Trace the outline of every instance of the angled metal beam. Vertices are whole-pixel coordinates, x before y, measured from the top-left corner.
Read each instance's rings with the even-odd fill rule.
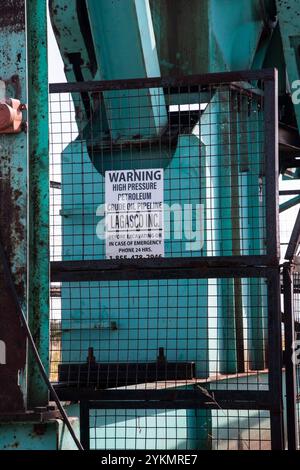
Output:
[[[285,257],[286,260],[293,260],[294,256],[295,256],[300,242],[300,208],[297,216],[294,226],[289,242],[286,252]]]
[[[280,190],[279,192],[279,196],[294,195],[300,195],[300,190]]]
[[[285,147],[291,151],[293,150],[299,152],[300,150],[300,139],[299,132],[297,128],[285,125],[281,123],[279,123],[279,145],[281,145]]]
[[[295,197],[281,204],[280,204],[279,208],[279,212],[281,213],[291,208],[300,203],[300,195],[299,195]]]

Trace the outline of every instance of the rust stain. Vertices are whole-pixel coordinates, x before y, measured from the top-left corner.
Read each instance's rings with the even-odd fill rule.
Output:
[[[14,196],[16,201],[19,197],[21,197],[23,193],[21,192],[23,191],[18,190],[14,190]]]
[[[22,392],[19,383],[19,374],[24,372],[26,361],[26,337],[13,300],[10,292],[8,291],[1,266],[0,267],[0,309],[1,313],[0,332],[0,338],[5,342],[7,351],[7,364],[1,365],[0,372],[0,412],[18,412],[24,410],[24,401]],[[11,166],[11,156],[9,150],[1,157],[0,198],[0,229],[6,255],[11,263],[15,256],[18,248],[23,241],[25,230],[21,220],[21,215],[23,212],[20,205],[22,193],[19,189],[13,189],[13,178]],[[18,268],[13,272],[18,296],[22,301],[25,297],[26,266]]]
[[[10,264],[18,296],[21,302],[24,302],[26,293],[26,259],[20,248],[25,245],[26,230],[24,226],[26,213],[26,194],[21,192],[23,188],[18,180],[19,175],[23,170],[20,164],[18,169],[12,159],[15,152],[15,140],[1,137],[0,142],[0,232],[6,255]],[[23,384],[26,361],[26,336],[16,309],[15,303],[5,281],[3,269],[0,263],[0,310],[1,314],[0,329],[0,339],[5,342],[7,353],[6,357],[7,363],[0,366],[0,412],[11,413],[25,411],[24,397],[21,388]],[[20,77],[24,77],[24,70],[25,62],[24,58],[25,24],[25,0],[7,0],[1,4],[0,21],[0,30],[3,41],[3,46],[0,53],[1,74],[9,70],[15,73],[10,77],[3,77],[7,92],[16,98],[21,97],[21,84]],[[16,42],[13,55],[11,45],[12,37]],[[19,447],[19,443],[16,439],[10,447]],[[18,33],[14,37],[11,33]]]
[[[1,7],[5,9],[5,14],[0,14],[0,29],[9,29],[10,31],[19,32],[24,30],[25,18],[25,4],[24,0],[5,0],[5,6]]]
[[[34,439],[34,437],[44,435],[46,433],[47,425],[48,424],[42,423],[38,423],[33,426],[33,433],[31,435]]]

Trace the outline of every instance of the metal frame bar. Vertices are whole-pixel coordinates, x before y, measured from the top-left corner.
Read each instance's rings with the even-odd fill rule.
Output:
[[[267,274],[269,267],[265,265],[266,257],[253,257],[249,256],[233,257],[217,257],[173,258],[141,259],[137,260],[131,259],[126,260],[74,261],[51,262],[51,281],[56,282],[73,282],[114,280],[157,279],[194,278],[237,277],[262,277]]]
[[[35,87],[28,86],[28,121],[36,124],[29,127],[29,188],[29,220],[28,225],[29,229],[28,282],[28,317],[31,330],[45,368],[49,373],[49,231],[49,131],[48,94],[47,83],[48,79],[47,56],[47,7],[43,0],[27,0],[28,63],[29,83],[35,83]],[[48,390],[40,376],[39,370],[31,353],[29,351],[28,364],[28,381],[27,400],[29,408],[48,405]],[[40,54],[35,54],[38,48]]]
[[[277,70],[273,69],[273,79],[265,82],[264,112],[265,122],[265,149],[266,179],[266,226],[273,229],[268,231],[267,244],[267,254],[276,265],[279,261],[280,257],[279,230],[279,190],[278,185],[279,163],[278,140],[278,75]]]
[[[299,437],[297,413],[297,392],[296,369],[292,359],[293,351],[293,344],[295,340],[295,330],[293,306],[293,279],[291,275],[291,268],[289,264],[285,264],[283,270],[283,282],[284,304],[284,321],[285,343],[285,365],[286,387],[286,403],[287,425],[287,434],[288,450],[297,450],[299,446]]]
[[[299,209],[295,223],[293,229],[288,245],[285,256],[285,259],[292,261],[295,255],[299,245],[300,241],[300,209]]]
[[[57,387],[56,390],[61,400],[75,401],[79,401],[84,404],[93,402],[93,406],[89,408],[99,408],[103,407],[110,408],[133,408],[137,405],[141,408],[147,408],[151,403],[155,404],[154,408],[165,408],[166,403],[170,403],[172,408],[180,409],[185,408],[184,404],[189,404],[189,408],[210,409],[218,409],[222,408],[235,409],[249,409],[253,409],[268,410],[273,408],[274,404],[272,397],[269,391],[210,390],[205,395],[201,389],[196,386],[194,390],[178,390],[174,389],[164,390],[106,390],[84,389]],[[108,407],[104,403],[109,403]]]
[[[115,260],[51,262],[51,280],[60,282],[67,281],[71,282],[90,281],[148,279],[195,278],[266,277],[268,281],[269,387],[269,391],[213,391],[214,396],[193,391],[189,396],[188,391],[164,390],[87,390],[57,387],[57,392],[62,399],[84,400],[82,413],[83,426],[87,426],[90,408],[139,408],[183,408],[220,408],[220,403],[226,409],[262,409],[270,411],[272,449],[284,449],[282,386],[281,325],[279,262],[279,216],[278,165],[278,114],[277,71],[273,69],[258,71],[248,71],[201,75],[178,78],[158,78],[111,81],[50,84],[50,93],[97,92],[112,90],[163,87],[185,88],[195,86],[219,85],[225,83],[264,80],[265,144],[266,210],[266,226],[273,229],[268,231],[267,244],[267,254],[262,256],[243,256],[180,258],[168,258],[148,260]],[[89,437],[84,436],[84,445],[87,446]]]
[[[269,367],[269,387],[270,393],[274,402],[274,407],[271,413],[271,430],[272,450],[284,450],[284,444],[283,406],[282,391],[282,367],[283,369],[282,358],[281,329],[280,287],[280,282],[279,269],[273,269],[268,276],[268,333],[269,355],[268,359]]]
[[[220,408],[228,410],[249,410],[249,402],[245,401],[244,402],[218,401],[218,405],[213,402],[205,402],[201,400],[191,400],[167,401],[151,400],[146,402],[144,401],[124,401],[120,402],[110,401],[89,401],[89,408],[92,409],[202,409],[211,409],[219,410]],[[268,409],[268,406],[261,405],[256,402],[252,402],[250,409],[253,410],[260,410],[262,411]]]
[[[90,446],[90,430],[89,415],[90,405],[89,407],[89,402],[83,399],[80,403],[80,441],[84,449],[85,450],[89,450]]]
[[[192,75],[178,78],[176,77],[161,77],[115,80],[91,81],[68,83],[57,83],[49,85],[49,93],[98,92],[123,89],[130,89],[154,87],[184,87],[196,85],[218,85],[223,83],[240,82],[246,82],[260,80],[273,82],[275,76],[274,69],[266,69],[255,71],[243,71],[216,73],[196,75]]]
[[[193,258],[194,262],[200,267],[223,266],[227,268],[220,276],[226,277],[226,271],[228,267],[246,265],[271,266],[278,265],[280,255],[279,244],[279,224],[278,163],[278,113],[277,72],[274,68],[258,71],[250,71],[230,72],[188,76],[180,78],[173,77],[103,81],[97,81],[72,83],[50,84],[49,93],[96,92],[121,89],[139,89],[153,87],[174,87],[179,88],[213,84],[217,85],[234,82],[264,80],[265,92],[264,104],[265,108],[265,153],[266,185],[266,223],[267,227],[275,226],[275,230],[269,231],[267,239],[267,254],[259,256],[245,256]],[[69,280],[76,281],[85,280],[116,279],[116,264],[104,260],[100,261],[89,261],[51,262],[51,281],[57,281]],[[189,257],[186,261],[184,258],[172,259],[164,258],[153,264],[153,268],[168,269],[173,262],[172,268],[179,269],[192,262]],[[152,261],[139,260],[135,265],[140,266],[142,270],[152,268]],[[127,260],[117,262],[120,269],[128,271],[131,265]],[[132,279],[143,279],[139,273],[138,277],[132,277]],[[150,274],[156,277],[154,271]],[[107,274],[108,269],[112,272]],[[121,276],[120,272],[117,276]]]
[[[240,268],[232,268],[227,276],[266,277],[268,282],[268,319],[269,353],[268,363],[269,367],[269,390],[253,391],[218,390],[208,390],[208,394],[204,394],[202,390],[205,383],[198,383],[202,387],[197,390],[197,383],[194,390],[138,390],[134,389],[118,390],[96,390],[57,386],[56,390],[60,399],[65,400],[88,402],[91,409],[96,407],[108,409],[124,408],[174,408],[217,409],[221,408],[228,409],[269,410],[270,414],[272,450],[284,449],[283,403],[282,396],[281,310],[280,305],[280,281],[278,268],[254,267],[242,267]],[[200,277],[207,277],[209,272],[210,277],[220,277],[220,269],[211,267],[208,272],[199,269]],[[182,270],[175,269],[176,277],[184,276]],[[166,274],[161,274],[161,278],[166,278]],[[195,277],[195,271],[191,274]],[[186,276],[186,270],[183,270]]]
[[[292,198],[287,201],[283,202],[285,203],[280,204],[279,211],[281,213],[299,204],[300,202],[300,195],[295,196],[297,197]]]
[[[279,192],[279,196],[296,195],[300,195],[300,190],[280,190]]]

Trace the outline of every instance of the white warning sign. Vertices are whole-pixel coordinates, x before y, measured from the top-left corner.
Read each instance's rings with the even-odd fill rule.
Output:
[[[105,171],[105,180],[106,242],[106,258],[113,259],[146,258],[164,257],[163,212],[163,169],[138,169],[133,170]]]

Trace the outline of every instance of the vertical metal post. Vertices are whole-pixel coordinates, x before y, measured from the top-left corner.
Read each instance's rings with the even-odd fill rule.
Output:
[[[282,352],[281,329],[280,289],[280,283],[279,268],[273,268],[268,275],[268,338],[269,352],[268,356],[269,364],[269,391],[273,401],[273,406],[270,411],[271,431],[271,440],[272,450],[280,450],[284,449],[283,407],[282,388]]]
[[[230,94],[228,91],[220,91],[219,96],[220,103],[219,114],[220,134],[219,139],[219,145],[224,150],[220,151],[220,155],[223,155],[222,163],[218,168],[218,181],[217,186],[219,185],[218,203],[220,210],[217,228],[220,238],[220,244],[219,248],[221,256],[229,252],[237,253],[237,246],[234,246],[233,239],[238,238],[236,234],[237,227],[233,227],[234,213],[233,209],[234,199],[238,196],[233,193],[232,185],[234,181],[234,175],[232,175],[232,158],[236,158],[232,154],[232,144],[230,137],[233,115],[231,115]],[[234,374],[238,372],[237,355],[237,350],[236,348],[238,341],[236,329],[237,323],[235,298],[235,284],[233,279],[218,279],[217,283],[218,287],[218,295],[220,299],[218,306],[218,313],[220,328],[219,332],[220,372],[224,374]],[[230,237],[226,234],[231,233]]]
[[[267,254],[274,264],[278,264],[280,257],[279,232],[279,200],[278,179],[279,171],[278,132],[278,74],[275,68],[274,73],[273,80],[266,80],[264,83],[265,87],[264,92],[264,107],[265,143],[265,166],[266,188],[266,227],[268,231],[267,242]]]
[[[231,157],[230,161],[231,171],[231,196],[232,200],[231,211],[232,235],[232,254],[238,256],[241,254],[240,225],[239,202],[240,194],[238,165],[236,159],[238,153],[238,106],[237,95],[234,93],[230,93],[230,120],[229,124],[230,130],[230,153]],[[245,372],[245,366],[244,339],[242,299],[242,290],[241,279],[235,277],[234,282],[234,296],[235,328],[236,332],[235,337],[235,341],[237,368],[237,372]]]
[[[285,365],[286,387],[286,402],[287,424],[287,434],[288,450],[297,450],[299,446],[298,424],[297,415],[297,397],[296,374],[295,366],[292,359],[293,355],[293,345],[295,338],[293,302],[293,280],[291,274],[291,267],[287,262],[283,269],[283,281],[284,303],[284,320],[285,342]]]
[[[273,78],[264,82],[264,98],[265,152],[266,201],[266,227],[268,231],[267,242],[267,253],[269,260],[274,266],[268,277],[268,346],[269,374],[269,385],[270,393],[274,401],[274,405],[270,412],[272,450],[284,449],[283,411],[282,392],[282,357],[281,324],[280,293],[280,285],[279,262],[280,256],[279,233],[279,202],[278,179],[278,76],[276,68],[273,72]]]
[[[48,128],[48,86],[47,63],[47,17],[46,2],[42,0],[27,0],[28,61],[28,83],[29,141],[29,261],[29,323],[34,339],[45,369],[49,370],[49,188]],[[28,405],[31,407],[48,405],[48,391],[33,358],[29,355],[28,372]]]
[[[85,451],[90,449],[90,433],[89,412],[89,402],[83,399],[80,403],[80,441]]]

